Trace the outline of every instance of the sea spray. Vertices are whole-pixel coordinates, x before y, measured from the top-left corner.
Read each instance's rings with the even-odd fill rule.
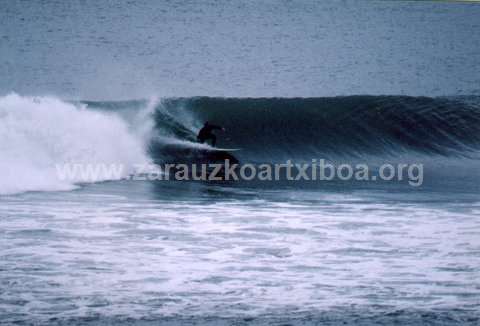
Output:
[[[28,191],[49,191],[74,189],[78,180],[62,180],[58,178],[55,166],[68,163],[83,164],[122,164],[125,168],[120,176],[115,176],[116,179],[125,177],[129,174],[134,172],[134,165],[149,160],[145,152],[144,139],[130,130],[124,120],[114,114],[89,110],[83,105],[72,104],[53,97],[25,97],[15,94],[11,94],[0,98],[0,167],[1,174],[0,187],[0,194],[9,194]],[[109,180],[112,175],[99,175],[97,181]]]

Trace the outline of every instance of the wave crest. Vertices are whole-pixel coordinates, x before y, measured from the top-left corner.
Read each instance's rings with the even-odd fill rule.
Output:
[[[59,164],[122,164],[125,168],[121,177],[133,172],[134,165],[148,160],[142,140],[131,132],[126,122],[119,117],[105,112],[98,112],[86,109],[84,105],[76,105],[51,97],[23,97],[16,94],[11,94],[0,98],[0,170],[2,174],[0,186],[0,194],[8,194],[21,192],[42,190],[46,191],[74,189],[76,183],[82,181],[74,179],[62,180],[58,178],[55,166]],[[95,181],[104,181],[111,177],[99,175]]]

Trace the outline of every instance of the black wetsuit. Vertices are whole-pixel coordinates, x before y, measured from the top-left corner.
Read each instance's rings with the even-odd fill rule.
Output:
[[[199,132],[197,138],[197,139],[200,143],[204,143],[205,141],[210,139],[212,143],[212,146],[215,146],[216,142],[216,137],[212,132],[212,131],[217,129],[219,130],[223,129],[222,127],[210,124],[205,124]]]

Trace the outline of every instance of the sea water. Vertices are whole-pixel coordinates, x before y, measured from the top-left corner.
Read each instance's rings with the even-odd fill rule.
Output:
[[[377,1],[287,2],[181,2],[5,1],[0,3],[0,238],[0,324],[156,325],[161,322],[174,325],[349,324],[443,324],[476,325],[480,319],[480,218],[478,151],[480,147],[479,75],[475,69],[480,61],[479,5],[468,3]],[[289,159],[300,163],[323,158],[332,163],[364,163],[375,168],[385,163],[423,164],[423,184],[414,186],[405,181],[251,181],[227,182],[130,180],[135,168],[184,159],[181,147],[194,146],[195,134],[206,120],[226,127],[226,133],[217,133],[219,147],[243,149],[233,154],[243,163],[283,163]],[[96,180],[59,179],[57,163],[118,164],[126,168],[115,176],[100,175]]]

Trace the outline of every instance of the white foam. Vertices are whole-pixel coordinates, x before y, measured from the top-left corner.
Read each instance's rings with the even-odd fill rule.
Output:
[[[122,174],[113,178],[121,178],[133,173],[135,164],[141,164],[149,161],[145,151],[144,135],[136,135],[128,128],[127,123],[115,114],[88,110],[82,106],[73,104],[51,97],[23,97],[16,94],[11,94],[0,98],[0,194],[9,194],[30,191],[49,191],[74,189],[80,180],[76,179],[63,180],[57,175],[56,164],[114,164],[123,166]],[[112,175],[99,176],[95,181],[103,181],[111,179]]]

